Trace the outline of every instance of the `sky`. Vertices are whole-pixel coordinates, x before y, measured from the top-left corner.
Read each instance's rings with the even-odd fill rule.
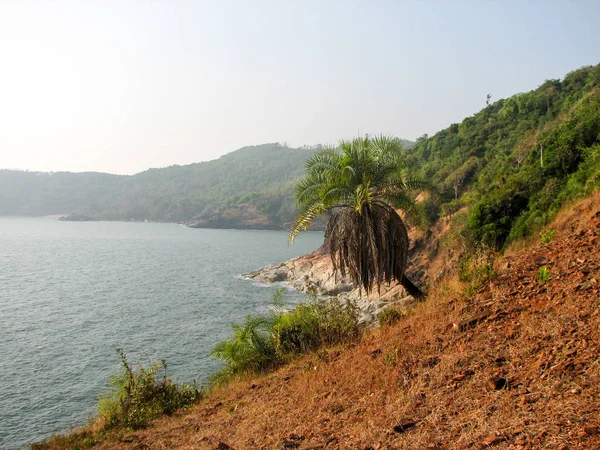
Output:
[[[488,92],[493,101],[536,88],[547,79],[558,78],[582,66],[600,64],[600,1],[588,1],[426,1],[242,0],[234,1],[0,0],[0,168],[46,171],[97,171],[129,175],[149,168],[211,160],[243,146],[285,141],[291,146],[330,144],[365,133],[386,133],[413,140],[426,133],[430,135],[483,109]]]

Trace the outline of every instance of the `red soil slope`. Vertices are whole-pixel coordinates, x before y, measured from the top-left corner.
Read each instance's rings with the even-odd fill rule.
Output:
[[[362,342],[350,348],[331,349],[304,358],[268,376],[260,377],[226,387],[191,409],[154,422],[149,428],[115,438],[94,448],[108,449],[229,449],[331,449],[460,449],[493,447],[499,449],[551,449],[600,448],[600,241],[600,195],[595,195],[553,224],[558,233],[548,245],[537,243],[526,249],[511,252],[497,262],[498,276],[487,281],[469,299],[460,294],[464,287],[455,281],[432,288],[429,299],[395,325],[367,334]],[[550,279],[544,282],[539,279],[540,267],[545,265]]]

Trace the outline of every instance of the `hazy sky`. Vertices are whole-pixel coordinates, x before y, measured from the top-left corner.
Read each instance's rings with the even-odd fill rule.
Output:
[[[495,100],[538,87],[546,78],[562,78],[569,70],[600,63],[600,1],[366,1],[301,0],[127,1],[54,1],[0,0],[0,168],[134,173],[148,168],[210,160],[245,145],[286,141],[291,145],[327,143],[365,133],[389,133],[409,139],[433,133],[484,108],[487,92]]]

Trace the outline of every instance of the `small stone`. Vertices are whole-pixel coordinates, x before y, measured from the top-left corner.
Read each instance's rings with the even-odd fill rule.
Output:
[[[544,429],[542,430],[537,434],[537,438],[542,439],[548,434],[547,430]]]
[[[583,429],[584,433],[587,435],[594,435],[598,434],[599,430],[598,431],[598,426],[585,426]]]
[[[518,438],[520,439],[515,440],[514,444],[517,445],[522,446],[526,445],[527,442],[526,439],[522,438]]]
[[[220,441],[216,447],[215,446],[215,450],[234,450],[233,447],[232,447],[225,443]]]
[[[496,357],[494,360],[495,363],[500,365],[505,363],[506,361],[506,357],[501,355],[501,356]]]
[[[371,352],[371,356],[372,358],[376,358],[378,356],[382,354],[382,350],[379,348],[377,349],[376,349]]]
[[[549,261],[547,257],[541,256],[536,258],[535,259],[535,264],[538,266],[542,266],[547,265]]]
[[[481,440],[481,445],[483,448],[491,446],[499,443],[505,441],[505,439],[503,436],[499,436],[495,434],[494,434],[487,436],[482,442]]]
[[[416,426],[417,422],[411,419],[404,419],[400,421],[400,423],[395,426],[394,426],[393,430],[397,433],[403,433],[409,429],[410,429]]]
[[[290,434],[288,438],[284,438],[282,439],[280,449],[284,450],[285,449],[300,449],[302,442],[305,438],[303,436],[299,436],[293,433],[291,434]]]
[[[507,381],[504,377],[495,376],[488,381],[488,387],[492,390],[499,390],[504,389],[507,385]]]
[[[427,367],[432,368],[436,366],[440,361],[440,358],[435,356],[433,357],[427,358],[423,363],[423,367]]]
[[[595,278],[591,278],[591,279],[585,282],[578,285],[577,289],[580,290],[587,290],[591,289],[597,284],[597,280]]]
[[[491,315],[491,311],[485,309],[484,311],[474,316],[470,319],[461,321],[461,322],[453,324],[453,327],[457,330],[462,332],[469,328],[473,327],[480,323],[484,321]]]

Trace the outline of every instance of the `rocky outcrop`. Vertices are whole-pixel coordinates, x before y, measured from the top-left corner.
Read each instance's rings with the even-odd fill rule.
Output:
[[[198,219],[185,223],[185,225],[191,228],[231,229],[238,229],[242,230],[246,229],[253,230],[281,230],[286,229],[281,225],[271,223],[267,221],[239,219],[235,218],[212,217],[205,219]]]
[[[183,223],[190,228],[236,229],[271,230],[287,230],[291,227],[292,223],[279,221],[276,216],[267,214],[251,204],[240,204],[235,206],[222,208],[211,211],[206,211],[190,220]],[[309,229],[313,231],[324,231],[325,227],[325,220],[319,217]]]
[[[92,217],[81,214],[70,214],[65,216],[59,217],[58,221],[95,221],[96,219]]]
[[[267,283],[286,282],[291,287],[303,291],[313,288],[318,295],[324,295],[333,296],[351,292],[353,287],[349,280],[340,278],[335,276],[329,256],[317,250],[309,254],[295,258],[285,262],[268,265],[258,270],[243,275],[243,277]]]
[[[306,292],[313,289],[317,295],[328,296],[337,296],[355,301],[360,310],[360,322],[367,324],[374,324],[382,311],[391,307],[402,309],[409,309],[416,303],[415,299],[407,294],[403,287],[399,284],[385,285],[381,287],[379,292],[373,292],[368,295],[358,289],[354,288],[350,280],[335,274],[331,261],[330,256],[320,249],[307,255],[301,256],[282,263],[268,265],[258,270],[242,275],[243,277],[266,283],[281,283],[298,290]]]
[[[274,222],[268,218],[266,214],[258,210],[254,205],[248,204],[241,204],[234,207],[228,207],[207,212],[191,221],[185,224],[191,228],[244,229],[254,229],[277,230],[283,229],[283,226]]]

